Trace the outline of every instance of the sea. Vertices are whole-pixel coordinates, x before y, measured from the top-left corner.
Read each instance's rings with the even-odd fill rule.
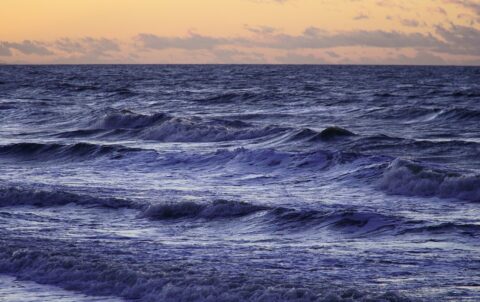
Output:
[[[77,65],[55,66],[1,65],[0,70],[0,301],[83,301],[396,301],[480,301],[480,67],[279,65]]]

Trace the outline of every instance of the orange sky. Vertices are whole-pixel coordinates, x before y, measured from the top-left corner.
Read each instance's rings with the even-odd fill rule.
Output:
[[[287,63],[386,64],[457,64],[480,65],[480,0],[116,0],[2,0],[0,4],[0,62],[7,63]]]

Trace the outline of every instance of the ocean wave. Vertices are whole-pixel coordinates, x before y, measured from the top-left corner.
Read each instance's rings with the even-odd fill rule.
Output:
[[[319,132],[308,128],[298,130],[293,132],[289,139],[291,141],[297,141],[297,140],[313,142],[318,141],[330,141],[351,136],[355,136],[354,133],[346,129],[336,126],[330,126]]]
[[[93,122],[92,128],[97,129],[134,129],[147,127],[163,121],[171,117],[164,113],[157,113],[150,115],[141,114],[133,112],[129,110],[125,110],[114,111],[104,116],[100,119]]]
[[[174,263],[170,261],[157,261],[149,266],[140,266],[136,263],[125,263],[128,259],[117,261],[107,254],[99,255],[89,250],[74,247],[70,244],[52,241],[44,242],[38,239],[33,239],[26,243],[19,241],[12,243],[1,239],[0,258],[0,271],[25,280],[29,280],[44,284],[49,284],[95,296],[116,296],[131,300],[146,301],[203,301],[207,302],[218,301],[250,301],[254,302],[267,301],[337,301],[341,302],[354,301],[391,301],[402,302],[413,301],[408,298],[394,292],[374,293],[349,287],[343,288],[333,285],[314,285],[306,286],[289,282],[260,278],[251,272],[244,278],[232,277],[228,271],[216,270],[214,274],[202,270],[192,271],[190,262],[186,263],[179,260]],[[101,251],[101,246],[95,250]]]
[[[107,156],[113,159],[117,159],[128,153],[141,151],[141,149],[130,148],[118,145],[100,145],[85,143],[77,143],[68,145],[53,143],[26,143],[17,143],[0,146],[0,156],[9,157],[13,157],[17,159],[30,160],[62,160],[74,158],[77,159],[94,159],[100,157]]]
[[[437,119],[441,119],[449,121],[452,120],[471,121],[475,121],[480,120],[480,111],[475,109],[459,107],[453,107],[455,108],[451,108],[443,110],[436,116]]]
[[[142,212],[140,217],[155,220],[200,219],[214,220],[219,219],[231,219],[243,217],[259,213],[251,222],[255,223],[257,227],[266,228],[272,231],[301,231],[313,228],[331,228],[339,231],[358,234],[379,231],[393,230],[403,222],[401,218],[373,212],[364,212],[352,210],[328,211],[323,211],[307,209],[299,209],[259,205],[239,201],[221,200],[216,200],[209,203],[201,203],[189,201],[184,201],[151,205]]]
[[[36,206],[40,207],[61,206],[69,204],[73,204],[89,206],[94,206],[117,209],[118,208],[139,208],[141,206],[131,201],[117,198],[101,198],[88,195],[72,193],[70,192],[58,190],[49,190],[29,189],[18,187],[4,187],[0,189],[0,206]]]
[[[353,233],[357,235],[361,234],[384,231],[391,231],[402,225],[402,218],[379,213],[353,210],[341,210],[325,211],[284,208],[275,208],[269,212],[267,217],[271,218],[268,222],[275,227],[273,229],[282,231],[289,230],[293,231],[298,230],[304,230],[312,228],[328,228],[348,233]]]
[[[259,128],[252,127],[248,128],[242,127],[233,127],[229,124],[221,123],[204,122],[196,119],[178,118],[171,118],[160,124],[146,129],[139,134],[140,139],[152,140],[166,142],[213,142],[230,141],[256,139],[285,132],[288,129],[275,126],[270,126]]]
[[[452,96],[462,98],[466,97],[469,98],[473,98],[480,97],[480,89],[476,88],[468,88],[470,89],[457,90],[452,92],[451,95]]]
[[[162,164],[175,165],[192,165],[197,166],[212,165],[216,166],[243,165],[247,165],[254,169],[286,169],[292,171],[296,169],[315,169],[319,171],[340,165],[351,163],[362,158],[371,158],[358,153],[348,152],[340,152],[324,150],[317,150],[306,152],[292,152],[280,151],[272,148],[262,149],[247,149],[242,147],[231,150],[227,149],[220,149],[215,152],[201,155],[195,154],[174,154],[167,156]]]
[[[250,92],[228,92],[226,93],[220,94],[196,100],[197,101],[202,103],[211,104],[229,103],[237,101],[245,101],[253,99],[258,95]]]
[[[208,219],[229,218],[245,216],[260,211],[266,210],[267,208],[263,206],[255,205],[244,202],[231,201],[227,200],[216,200],[212,202],[204,204],[186,201],[171,203],[151,205],[143,212],[141,216],[155,220],[175,219],[186,218],[201,218]]]
[[[137,113],[127,110],[122,110],[109,113],[97,120],[91,122],[88,129],[79,129],[72,131],[58,133],[57,135],[61,137],[74,137],[77,135],[97,135],[103,138],[114,137],[118,136],[166,142],[215,142],[254,139],[280,133],[283,133],[289,129],[277,126],[256,127],[243,121],[235,120],[226,120],[218,118],[205,119],[197,116],[181,117],[172,116],[165,113],[155,113],[150,115]]]
[[[402,231],[401,234],[419,233],[438,234],[458,234],[472,237],[476,237],[480,236],[480,225],[476,224],[471,224],[465,223],[467,224],[448,222],[443,223],[431,225],[419,226],[421,227],[408,228]]]
[[[452,172],[438,168],[432,168],[412,161],[401,159],[396,159],[387,167],[379,184],[380,188],[391,194],[411,196],[447,198],[454,198],[469,201],[480,201],[480,175],[471,173]]]
[[[57,137],[77,137],[94,136],[103,138],[114,137],[137,138],[165,142],[215,142],[256,139],[275,135],[280,136],[288,134],[289,141],[301,140],[310,142],[321,141],[331,141],[356,135],[352,131],[336,126],[327,127],[321,131],[307,129],[297,129],[275,125],[257,126],[243,121],[218,118],[202,118],[198,116],[173,116],[165,113],[143,114],[137,113],[127,110],[111,110],[111,112],[89,123],[88,128],[68,131],[58,133]]]

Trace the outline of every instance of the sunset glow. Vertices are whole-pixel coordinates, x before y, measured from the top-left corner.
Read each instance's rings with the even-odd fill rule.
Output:
[[[480,3],[476,0],[282,0],[205,0],[201,1],[189,0],[3,0],[0,6],[0,62],[5,63],[253,63],[307,63],[360,64],[446,64],[480,65]]]

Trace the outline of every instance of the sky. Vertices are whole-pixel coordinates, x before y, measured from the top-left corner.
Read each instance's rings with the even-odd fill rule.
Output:
[[[390,64],[413,65],[480,65],[480,0],[0,0],[0,63],[65,64],[107,64],[111,63],[134,64],[228,64],[232,63],[249,64]]]

